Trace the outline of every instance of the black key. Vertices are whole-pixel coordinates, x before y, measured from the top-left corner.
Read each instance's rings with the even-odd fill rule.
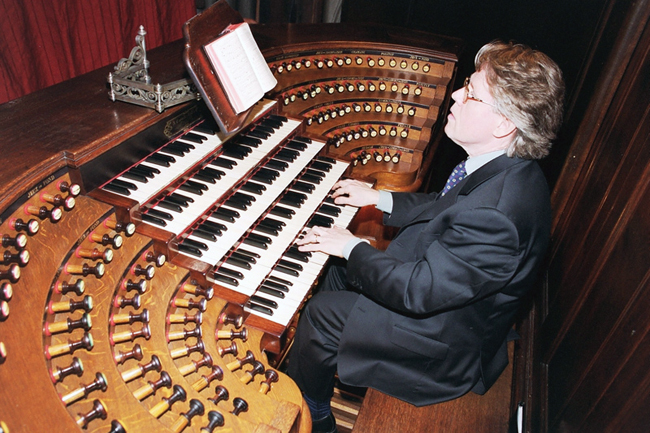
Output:
[[[258,292],[261,292],[269,295],[274,296],[280,299],[284,299],[285,297],[284,293],[280,291],[263,286],[262,286],[258,288]]]
[[[249,233],[247,237],[248,239],[252,239],[258,242],[262,242],[267,244],[271,244],[272,243],[272,239],[266,236],[253,233]]]
[[[244,278],[243,274],[242,273],[223,266],[218,267],[218,272],[222,274],[227,275],[240,280]]]
[[[266,286],[271,287],[277,290],[281,290],[284,292],[288,292],[290,286],[293,286],[293,282],[277,277],[270,275],[262,284]]]
[[[277,302],[255,295],[252,295],[250,298],[251,301],[271,308],[277,309],[278,305]]]
[[[117,185],[116,185],[111,182],[111,183],[106,184],[103,188],[109,191],[128,196],[132,193],[129,189],[121,187]]]
[[[267,227],[272,228],[276,230],[281,231],[282,229],[286,224],[285,224],[280,221],[272,219],[273,218],[266,218],[262,220],[261,220],[259,224],[264,226]]]
[[[288,268],[278,264],[273,269],[277,271],[285,274],[290,275],[297,277],[299,276],[299,274],[296,270]]]
[[[331,164],[335,164],[336,162],[336,160],[330,157],[322,156],[318,156],[315,158],[319,161]]]
[[[143,174],[148,177],[151,178],[155,177],[155,174],[159,174],[160,172],[161,171],[156,168],[145,165],[140,164],[136,166],[131,168],[130,171],[134,171],[138,173]]]
[[[202,195],[203,193],[203,188],[195,186],[196,182],[186,181],[186,182],[180,185],[179,188],[180,190],[198,195]]]
[[[247,262],[251,264],[255,264],[257,262],[255,258],[246,254],[242,253],[239,251],[235,251],[231,253],[231,257]]]
[[[268,177],[272,179],[276,179],[279,175],[279,173],[278,171],[263,167],[258,170],[258,173],[264,174],[267,178]]]
[[[302,203],[301,201],[297,201],[294,199],[285,195],[281,198],[279,202],[284,205],[290,206],[291,207],[300,208]]]
[[[337,216],[341,213],[341,209],[339,207],[333,206],[327,204],[323,204],[316,210],[319,212],[324,214],[333,216]]]
[[[295,160],[299,155],[298,152],[294,151],[293,150],[284,148],[277,152],[274,156],[274,158],[287,162],[291,162]]]
[[[175,142],[168,144],[174,146],[180,149],[183,149],[187,152],[192,151],[190,150],[196,149],[194,145],[188,142],[180,141],[175,141]]]
[[[195,188],[202,189],[200,190],[206,191],[209,189],[207,185],[201,184],[203,183],[193,181],[191,180],[187,180],[184,184],[192,187]]]
[[[224,202],[227,206],[244,211],[247,210],[248,206],[247,204],[239,201],[231,197]]]
[[[238,248],[237,253],[239,253],[247,256],[253,258],[260,258],[262,257],[258,254],[247,250],[246,249]]]
[[[225,262],[231,265],[244,269],[250,270],[252,265],[248,262],[240,260],[236,258],[231,255],[231,256],[226,259]]]
[[[129,170],[122,175],[123,177],[142,183],[147,183],[149,179],[145,176]]]
[[[248,132],[247,135],[251,137],[260,139],[265,140],[269,138],[271,134],[268,132],[260,128],[255,128],[255,129]]]
[[[240,160],[243,160],[246,155],[247,154],[231,149],[224,149],[223,151],[223,155],[232,158]]]
[[[245,237],[242,243],[257,247],[258,248],[266,250],[268,249],[268,245],[266,243],[258,241],[249,237]]]
[[[325,216],[313,214],[312,216],[307,224],[308,227],[319,226],[326,227],[330,227],[333,225],[334,221],[333,219]]]
[[[247,138],[248,137],[255,138],[265,140],[269,138],[270,134],[256,128],[256,129],[250,131],[246,133]]]
[[[270,114],[269,113],[268,118],[277,122],[279,122],[283,123],[287,121],[288,120],[287,117],[275,114]]]
[[[184,245],[188,245],[201,250],[206,251],[209,249],[207,245],[205,243],[197,241],[192,239],[187,238],[182,241],[183,246]]]
[[[313,176],[318,177],[322,179],[326,177],[326,174],[323,172],[312,168],[308,168],[304,171],[308,174]]]
[[[293,218],[291,217],[296,213],[292,209],[288,209],[281,206],[280,206],[275,205],[270,211],[271,214],[289,219]]]
[[[290,198],[294,201],[302,204],[303,203],[308,199],[308,195],[294,191],[288,191],[283,195]]]
[[[208,220],[206,220],[201,223],[202,228],[203,227],[209,227],[209,228],[221,231],[225,231],[227,230],[227,226],[223,225],[223,224]]]
[[[208,174],[217,179],[220,179],[223,175],[224,177],[226,173],[223,171],[208,167],[201,168],[201,172]]]
[[[302,152],[303,151],[307,148],[307,144],[303,143],[291,140],[293,141],[290,141],[285,145],[287,148]]]
[[[163,219],[168,221],[172,221],[173,220],[173,216],[169,213],[165,212],[155,209],[148,209],[147,214],[157,218]]]
[[[223,144],[222,149],[232,151],[243,154],[245,156],[246,156],[252,152],[251,146],[245,143],[235,142],[227,142]]]
[[[136,184],[118,179],[111,180],[111,184],[116,185],[120,187],[125,188],[132,190],[136,190],[138,189]]]
[[[302,175],[298,178],[302,181],[307,182],[314,184],[320,184],[322,178],[315,176],[306,173]]]
[[[321,161],[313,161],[310,165],[310,167],[324,172],[328,172],[332,169],[332,165]]]
[[[157,165],[166,167],[170,167],[171,163],[177,162],[172,156],[156,153],[149,156],[145,161],[149,163]]]
[[[187,151],[182,149],[177,146],[174,146],[170,144],[163,147],[160,151],[163,152],[178,156],[183,157]]]
[[[249,301],[246,306],[251,309],[264,314],[271,316],[273,315],[273,311],[271,309]]]
[[[250,181],[248,181],[241,186],[241,190],[255,194],[259,195],[263,194],[261,193],[266,190],[266,186]]]
[[[216,242],[217,238],[217,237],[221,235],[221,231],[217,234],[211,232],[206,230],[202,230],[200,227],[192,231],[193,236],[197,237],[211,241]]]
[[[301,141],[305,143],[312,143],[312,141],[310,138],[302,136],[297,136],[293,138],[293,139],[297,141]]]
[[[168,198],[173,200],[179,203],[181,202],[185,203],[184,207],[187,207],[187,203],[192,203],[195,201],[192,198],[178,193],[173,193],[168,196]]]
[[[213,277],[216,281],[220,281],[234,286],[238,286],[239,282],[235,279],[219,273],[214,271],[213,276]]]
[[[153,223],[164,227],[165,226],[167,225],[165,221],[159,218],[146,214],[142,214],[141,216],[143,221],[145,221]]]
[[[278,237],[278,230],[274,228],[262,225],[263,224],[258,224],[255,228],[254,230],[263,233],[267,234]]]
[[[278,220],[269,217],[265,217],[267,218],[264,218],[263,222],[267,224],[271,224],[278,227],[278,228],[286,226],[286,223],[282,221]]]
[[[232,218],[234,223],[234,219],[239,218],[240,216],[239,212],[229,209],[222,207],[220,207],[214,211],[212,215],[218,214],[219,215],[227,217]]]
[[[296,181],[292,186],[291,184],[291,188],[299,191],[307,193],[310,193],[316,188],[311,184],[300,181]]]
[[[251,203],[256,201],[255,197],[241,192],[237,192],[232,195],[232,198],[236,199],[245,203],[248,205],[252,204]]]
[[[166,197],[165,199],[161,200],[158,204],[159,207],[175,211],[179,213],[183,211],[183,208],[179,205],[171,201],[168,201]]]
[[[301,271],[303,270],[303,266],[297,263],[282,259],[281,258],[278,262],[279,265],[293,269],[297,271]]]
[[[230,169],[234,169],[232,168],[238,164],[234,161],[224,158],[217,157],[208,164],[223,168]]]
[[[260,286],[265,288],[275,290],[280,292],[287,293],[289,292],[289,288],[285,285],[275,283],[271,281],[266,281]]]
[[[259,122],[260,125],[270,127],[274,129],[279,129],[282,125],[283,122],[274,119],[268,118],[266,118]]]
[[[286,162],[273,159],[271,159],[264,165],[268,168],[283,172],[288,168],[288,164]]]
[[[194,132],[189,132],[180,137],[183,141],[184,140],[200,144],[204,141],[208,139],[198,134],[192,133]],[[195,130],[199,130],[198,126]],[[214,135],[213,133],[210,135]]]
[[[285,252],[285,256],[292,258],[295,260],[300,261],[306,263],[308,263],[309,259],[308,261],[309,256],[305,255],[307,254],[291,247],[289,250]]]
[[[197,257],[202,257],[202,252],[198,249],[190,245],[180,244],[178,246],[179,251],[180,251],[193,255]]]
[[[200,171],[193,175],[192,178],[198,180],[208,183],[212,184],[216,184],[216,180],[218,179],[204,172]]]
[[[248,136],[241,136],[237,138],[236,143],[243,145],[257,148],[258,146],[262,144],[262,140],[259,138]]]
[[[251,179],[264,184],[271,185],[273,182],[274,178],[267,175],[259,171],[257,172],[251,176]]]
[[[196,231],[200,232],[205,233],[206,237],[208,235],[216,236],[217,237],[222,236],[222,230],[217,229],[213,227],[204,225],[203,224],[197,228],[193,233],[198,232]],[[204,237],[205,239],[205,236],[201,236],[199,237]],[[197,236],[199,236],[198,233]]]

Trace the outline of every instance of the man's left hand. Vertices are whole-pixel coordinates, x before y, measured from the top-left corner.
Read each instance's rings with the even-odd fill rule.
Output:
[[[345,229],[337,227],[330,228],[315,226],[306,232],[304,236],[296,242],[300,251],[308,252],[319,251],[331,255],[339,257],[343,257],[343,250],[349,241],[356,238],[351,232]]]

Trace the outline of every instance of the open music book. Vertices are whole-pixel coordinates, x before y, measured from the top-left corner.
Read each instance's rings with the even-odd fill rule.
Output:
[[[254,39],[248,24],[244,22],[229,26],[218,38],[203,47],[214,70],[222,85],[234,111],[238,114],[250,108],[263,97],[266,92],[274,88],[277,83]]]

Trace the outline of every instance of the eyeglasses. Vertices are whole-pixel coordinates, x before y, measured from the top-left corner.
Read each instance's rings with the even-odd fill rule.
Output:
[[[470,100],[486,104],[494,108],[496,108],[494,105],[473,96],[470,96],[469,87],[470,81],[470,77],[465,78],[464,87],[464,91],[465,89],[463,100],[463,104],[464,104],[469,100]]]

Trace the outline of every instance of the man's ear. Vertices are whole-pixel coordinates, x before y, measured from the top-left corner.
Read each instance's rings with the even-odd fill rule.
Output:
[[[495,137],[500,139],[508,136],[511,134],[515,133],[516,129],[517,129],[513,122],[501,115],[501,120],[498,124],[493,133]]]

